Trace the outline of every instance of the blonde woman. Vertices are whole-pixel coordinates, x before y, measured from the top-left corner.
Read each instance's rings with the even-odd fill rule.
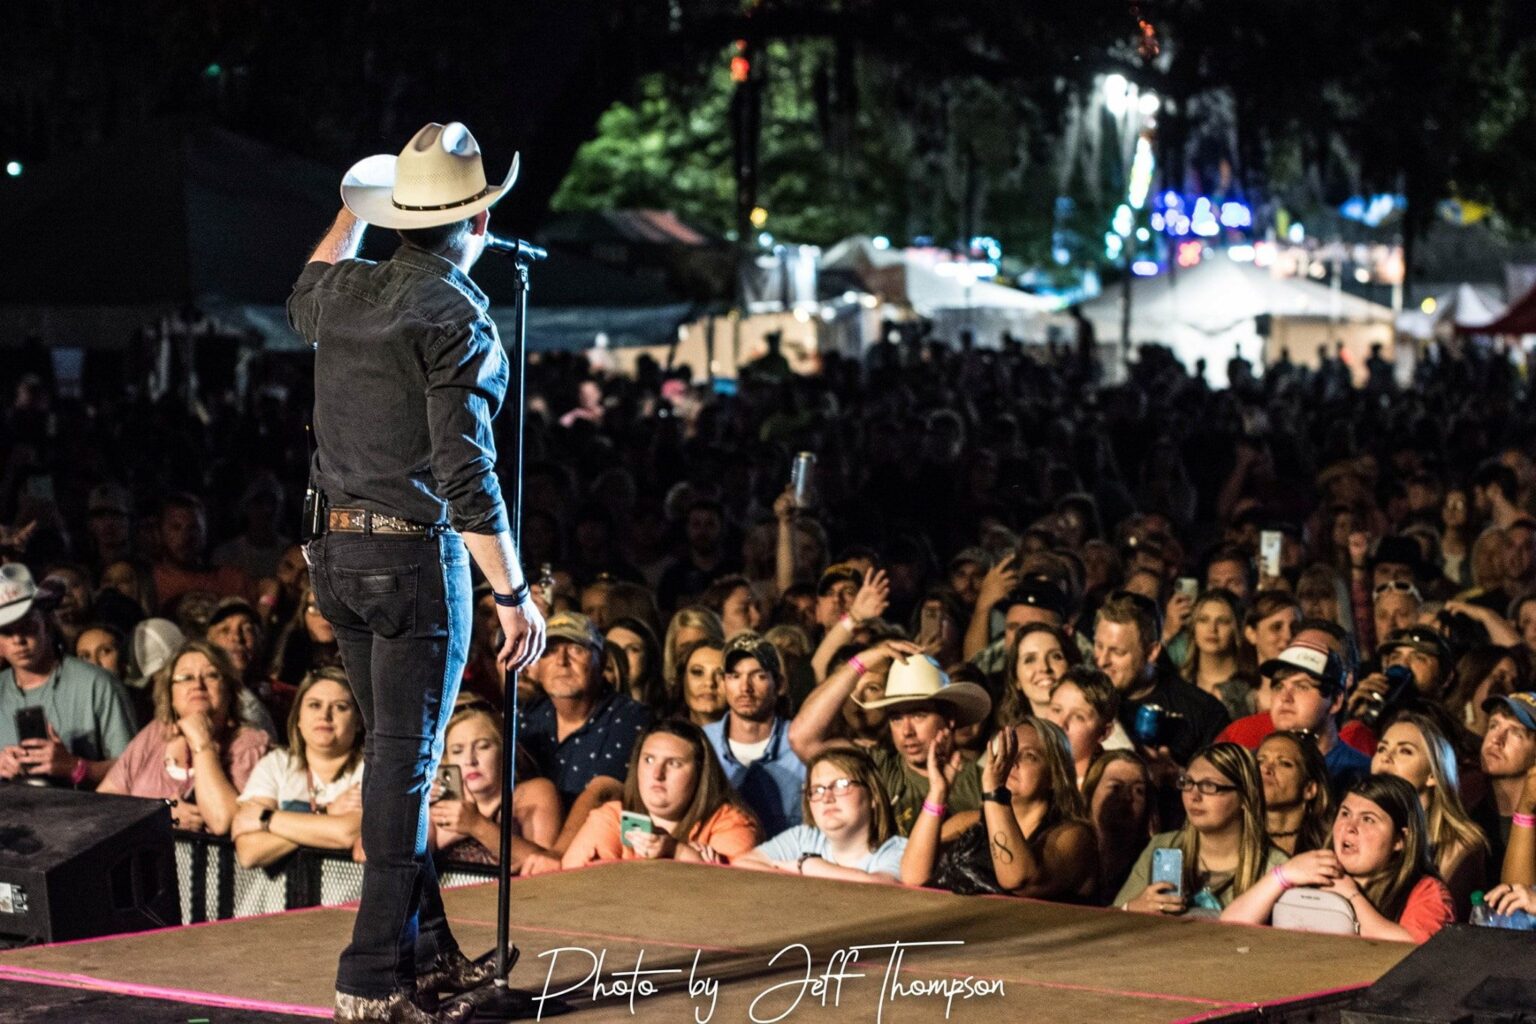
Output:
[[[1424,811],[1430,846],[1437,872],[1451,892],[1458,919],[1465,919],[1470,912],[1472,891],[1481,888],[1487,875],[1490,846],[1487,837],[1466,811],[1459,794],[1459,771],[1453,746],[1433,719],[1420,713],[1406,712],[1395,717],[1382,736],[1372,762],[1373,773],[1397,775],[1414,787]]]
[[[231,833],[240,864],[248,868],[274,864],[302,847],[350,851],[360,836],[362,811],[361,788],[364,728],[344,672],[336,667],[311,672],[300,685],[287,721],[288,748],[272,750],[256,764],[241,794]]]
[[[719,615],[707,608],[696,606],[680,608],[672,617],[668,625],[662,651],[662,674],[669,702],[675,705],[681,702],[683,683],[680,677],[681,663],[678,656],[684,647],[708,640],[723,648],[725,631]]]
[[[1075,775],[1070,744],[1061,728],[1044,719],[1026,715],[1016,726],[1002,728],[988,745],[988,755],[982,771],[983,811],[968,813],[973,823],[940,851],[939,838],[947,795],[957,767],[952,759],[940,763],[936,742],[929,747],[928,766],[929,791],[902,860],[902,880],[911,885],[925,885],[932,879],[938,886],[962,893],[1007,893],[1031,898],[1072,902],[1091,902],[1099,883],[1098,846]]]
[[[1233,721],[1254,712],[1253,686],[1242,674],[1243,663],[1252,661],[1242,629],[1243,614],[1237,597],[1228,590],[1214,589],[1201,594],[1194,604],[1191,614],[1191,642],[1181,670],[1185,679],[1220,700]]]
[[[1215,916],[1253,886],[1268,871],[1283,863],[1286,856],[1268,841],[1263,789],[1254,755],[1236,743],[1216,743],[1198,751],[1177,781],[1187,818],[1182,829],[1155,835],[1132,869],[1114,902],[1123,910],[1155,914]],[[1155,849],[1175,848],[1182,852],[1183,876],[1179,892],[1168,882],[1151,882],[1151,867]]]

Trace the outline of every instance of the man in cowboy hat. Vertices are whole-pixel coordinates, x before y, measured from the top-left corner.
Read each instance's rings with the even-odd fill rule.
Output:
[[[319,494],[306,550],[319,609],[334,626],[343,661],[366,727],[363,840],[368,859],[352,942],[340,957],[335,1016],[338,1021],[429,1021],[411,999],[416,990],[459,991],[493,980],[460,952],[447,925],[425,836],[424,804],[467,655],[472,610],[468,550],[492,588],[505,641],[497,657],[504,671],[532,664],[544,645],[544,624],[521,571],[497,477],[491,421],[503,402],[510,370],[483,293],[468,276],[485,247],[489,208],[509,190],[517,176],[517,158],[500,184],[487,183],[478,144],[462,123],[432,124],[419,130],[400,154],[371,156],[350,169],[341,185],[343,209],[304,267],[287,306],[291,324],[316,347],[311,487]],[[402,245],[380,263],[354,258],[368,223],[398,231]]]
[[[993,702],[984,688],[973,683],[951,681],[934,660],[908,641],[888,640],[859,653],[837,669],[808,696],[790,726],[789,741],[796,754],[807,763],[826,747],[852,745],[849,741],[832,738],[834,728],[861,675],[891,662],[883,697],[855,703],[868,710],[884,709],[895,752],[881,746],[871,751],[891,801],[899,834],[908,835],[924,807],[928,789],[926,768],[930,747],[939,758],[960,757],[953,740],[955,730],[987,719]],[[948,811],[979,810],[983,797],[978,766],[975,761],[963,761],[948,796]]]

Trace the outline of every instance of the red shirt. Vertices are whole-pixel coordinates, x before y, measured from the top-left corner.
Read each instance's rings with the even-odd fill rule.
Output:
[[[1217,742],[1235,742],[1251,750],[1256,750],[1263,740],[1277,730],[1268,712],[1260,712],[1237,720],[1228,725],[1217,737]],[[1339,737],[1344,743],[1368,757],[1373,757],[1378,742],[1375,733],[1358,720],[1350,720],[1339,729]]]

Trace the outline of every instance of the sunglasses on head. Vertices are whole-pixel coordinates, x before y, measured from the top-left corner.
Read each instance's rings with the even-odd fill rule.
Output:
[[[1376,585],[1374,589],[1374,595],[1378,596],[1390,592],[1407,593],[1417,598],[1421,597],[1419,590],[1413,583],[1401,580],[1392,580]]]

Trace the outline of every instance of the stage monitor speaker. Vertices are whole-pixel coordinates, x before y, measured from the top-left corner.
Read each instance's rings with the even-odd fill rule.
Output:
[[[10,784],[0,785],[0,938],[11,944],[79,939],[180,923],[170,811],[164,801]]]
[[[1529,932],[1453,924],[1443,929],[1357,997],[1341,1015],[1341,1024],[1528,1024],[1536,1021],[1536,936]]]

